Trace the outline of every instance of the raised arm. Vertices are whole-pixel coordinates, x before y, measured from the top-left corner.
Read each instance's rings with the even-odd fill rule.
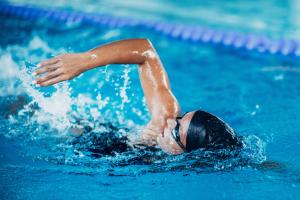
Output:
[[[128,39],[107,44],[83,53],[73,54],[65,54],[40,63],[38,70],[34,73],[37,75],[46,74],[36,79],[36,83],[41,86],[45,86],[52,85],[59,82],[71,79],[83,72],[96,67],[111,64],[139,64],[139,74],[141,83],[149,110],[151,114],[151,120],[148,125],[144,135],[145,139],[151,139],[155,140],[157,133],[163,133],[168,118],[175,118],[179,112],[179,105],[171,90],[167,74],[155,50],[149,40],[145,39]]]

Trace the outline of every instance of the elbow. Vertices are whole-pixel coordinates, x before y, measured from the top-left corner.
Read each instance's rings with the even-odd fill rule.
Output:
[[[150,60],[153,59],[157,58],[156,52],[150,40],[146,38],[137,38],[132,40],[132,46],[134,50],[131,51],[131,56],[135,57],[137,61],[136,62],[136,63],[141,65]]]
[[[147,38],[140,38],[135,40],[138,40],[138,43],[141,48],[143,52],[149,50],[154,49],[154,48],[151,41]]]
[[[150,39],[146,38],[142,38],[140,39],[143,44],[143,46],[147,47],[150,48],[148,47],[153,47],[152,43],[151,43]]]
[[[146,60],[153,59],[157,58],[157,55],[155,50],[150,40],[146,38],[142,39],[143,41],[143,52],[141,53],[142,55],[145,59]]]

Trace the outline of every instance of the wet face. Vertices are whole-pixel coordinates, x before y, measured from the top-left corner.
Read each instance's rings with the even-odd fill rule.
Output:
[[[180,154],[184,152],[182,148],[180,147],[172,136],[172,131],[176,126],[177,123],[175,119],[168,119],[167,121],[167,125],[164,130],[164,136],[160,135],[157,139],[157,141],[160,147],[166,152],[172,154]],[[179,130],[180,138],[181,142],[185,147],[186,145],[186,138],[189,125],[192,118],[195,112],[190,112],[185,114],[183,118],[178,120],[179,125],[180,123]]]

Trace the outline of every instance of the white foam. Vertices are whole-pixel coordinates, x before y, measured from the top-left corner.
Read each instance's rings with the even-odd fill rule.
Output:
[[[45,52],[51,52],[55,51],[51,48],[49,46],[47,43],[37,36],[34,36],[32,40],[29,43],[28,47],[26,47],[30,50],[31,49],[40,49],[44,51]]]
[[[242,152],[243,158],[247,158],[251,160],[252,162],[257,163],[261,163],[266,160],[266,156],[265,151],[266,143],[261,139],[255,135],[249,135],[245,137],[243,141],[245,145],[245,146]]]
[[[112,70],[103,70],[104,75],[103,79],[99,80],[99,76],[95,76],[89,81],[92,87],[98,86],[96,96],[94,97],[88,93],[82,93],[75,96],[68,82],[58,83],[54,88],[54,92],[42,87],[38,88],[32,84],[34,80],[32,73],[35,69],[35,65],[30,63],[38,63],[43,60],[49,58],[49,54],[56,55],[67,50],[63,49],[55,50],[51,48],[47,42],[35,35],[27,45],[13,45],[9,46],[5,49],[0,49],[0,65],[0,95],[12,94],[11,95],[25,94],[31,97],[32,101],[30,102],[20,111],[18,116],[28,117],[30,113],[35,113],[30,118],[29,123],[47,124],[52,128],[57,129],[59,133],[66,133],[66,131],[77,123],[75,119],[80,119],[92,124],[92,121],[116,121],[121,124],[125,124],[132,127],[134,123],[129,119],[124,120],[125,112],[125,105],[131,101],[127,93],[130,88],[130,79],[129,75],[130,71],[130,66],[125,66],[122,76],[114,83],[119,83],[115,90],[121,99],[121,103],[113,97],[107,97],[102,95],[100,90],[103,84],[113,84]],[[145,117],[137,107],[135,110],[138,116]],[[11,122],[13,123],[17,118],[12,117]],[[25,59],[28,64],[25,65],[22,60]],[[129,111],[133,105],[128,105]],[[40,109],[32,109],[37,107]]]
[[[129,65],[126,65],[124,69],[124,74],[120,77],[124,79],[123,87],[122,85],[120,88],[120,96],[122,99],[121,105],[120,106],[121,110],[124,110],[124,106],[125,104],[130,102],[130,101],[126,92],[126,91],[130,86],[129,87],[130,82],[130,78],[128,74],[129,74],[130,70],[130,69]]]
[[[0,57],[0,62],[2,66],[0,68],[0,79],[5,79],[16,78],[18,74],[18,68],[17,64],[13,61],[12,56],[11,54],[7,53],[3,53]]]
[[[33,77],[25,70],[27,69],[22,69],[20,79],[22,80],[22,84],[27,94],[33,98],[30,104],[37,104],[40,109],[34,111],[34,115],[31,120],[35,121],[41,124],[47,124],[54,128],[59,130],[62,132],[71,126],[68,116],[68,114],[71,110],[72,100],[70,96],[70,91],[67,83],[62,83],[55,86],[56,90],[51,96],[44,96],[43,90],[39,91],[32,85],[32,81]],[[30,106],[22,112],[31,111],[31,107]]]
[[[0,87],[0,96],[26,94],[32,97],[32,101],[22,110],[18,114],[23,115],[32,110],[31,105],[37,104],[40,108],[33,113],[35,113],[31,120],[36,121],[39,123],[46,123],[57,129],[64,129],[68,126],[69,122],[66,114],[71,110],[71,98],[67,83],[56,86],[56,91],[52,95],[47,97],[32,84],[34,78],[31,74],[34,68],[30,61],[31,60],[38,62],[46,58],[46,55],[50,53],[57,54],[58,52],[50,48],[48,44],[40,38],[35,36],[29,41],[28,45],[12,45],[0,50],[1,53],[0,60],[1,65],[0,70],[0,79],[3,83]],[[28,64],[25,65],[22,60],[24,60],[25,58]]]
[[[0,58],[0,84],[0,96],[13,95],[18,95],[22,93],[23,93],[23,90],[19,83],[18,85],[18,80],[17,78],[19,74],[19,71],[17,63],[12,59],[12,54],[8,53],[10,52],[6,52],[2,53],[0,50],[1,55]]]

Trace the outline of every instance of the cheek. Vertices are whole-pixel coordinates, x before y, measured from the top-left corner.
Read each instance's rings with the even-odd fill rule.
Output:
[[[159,136],[157,139],[159,145],[162,150],[168,153],[171,153],[170,148],[168,144],[168,140],[167,142],[166,137]]]
[[[164,150],[166,149],[167,145],[165,139],[165,137],[162,137],[160,134],[157,139],[157,141],[160,147]]]
[[[163,141],[164,139],[165,144],[169,146],[170,147],[172,147],[173,146],[175,141],[174,140],[171,134],[172,134],[170,130],[169,129],[165,129],[164,134]]]
[[[167,128],[166,130],[165,128],[163,136],[160,135],[160,139],[162,140],[165,145],[169,145],[171,141],[170,138],[171,140],[170,135],[171,133],[170,132]]]
[[[170,134],[166,132],[165,133],[163,138],[161,135],[157,138],[157,141],[162,150],[164,150],[166,152],[170,153],[174,153],[174,149],[173,147],[174,143],[173,145],[174,142],[170,136]]]

